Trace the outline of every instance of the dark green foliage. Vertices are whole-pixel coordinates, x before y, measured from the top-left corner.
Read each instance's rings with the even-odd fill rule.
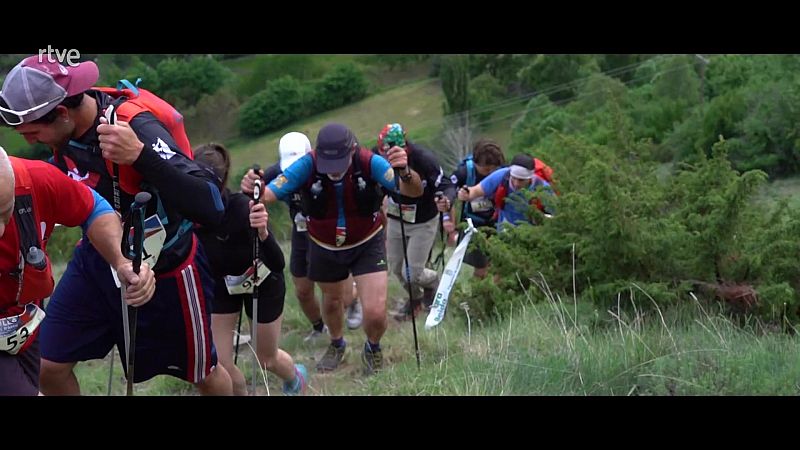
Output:
[[[304,82],[287,75],[268,82],[266,88],[253,96],[242,106],[239,116],[239,126],[243,135],[253,137],[277,129],[298,119],[353,103],[365,97],[368,90],[368,82],[359,68],[353,63],[336,64],[321,80]]]
[[[630,308],[630,290],[643,290],[652,298],[638,308],[666,307],[690,301],[689,293],[720,300],[728,312],[756,314],[766,321],[798,323],[800,272],[796,259],[800,251],[800,213],[784,204],[771,211],[754,199],[768,175],[760,170],[738,171],[748,150],[788,142],[787,135],[793,136],[794,88],[773,80],[719,95],[702,105],[694,65],[678,58],[663,63],[677,79],[669,80],[663,68],[651,71],[651,82],[632,89],[604,75],[588,77],[572,102],[560,105],[538,95],[529,102],[526,113],[514,126],[511,149],[535,154],[555,169],[560,194],[556,216],[536,226],[522,225],[504,232],[476,236],[474,245],[485,250],[491,257],[493,270],[501,276],[498,282],[473,282],[462,293],[478,317],[501,317],[524,299],[523,287],[534,302],[555,297],[576,299],[612,310]],[[657,159],[665,149],[685,159],[666,172]],[[642,107],[643,99],[668,107],[666,112]],[[795,157],[792,152],[776,152],[784,166]],[[721,139],[727,132],[735,137]]]
[[[239,121],[241,133],[248,136],[255,136],[276,129],[297,119],[302,111],[303,101],[300,82],[290,76],[285,76],[268,83],[267,88],[250,98],[241,108]]]
[[[475,123],[485,125],[492,117],[495,111],[491,106],[502,99],[505,93],[505,89],[499,80],[498,80],[488,73],[484,73],[472,79],[469,83],[469,90],[470,104],[474,112],[471,119]]]
[[[549,98],[554,101],[567,99],[572,97],[576,94],[578,85],[575,81],[599,70],[596,59],[591,55],[581,55],[567,54],[565,55],[538,55],[528,64],[519,71],[519,79],[525,91],[540,91],[547,90]]]
[[[482,74],[488,74],[499,81],[500,84],[509,89],[515,87],[519,81],[519,71],[533,60],[534,55],[500,54],[474,54],[469,56],[469,68],[471,77],[476,77]]]
[[[366,58],[367,60],[387,68],[391,71],[404,68],[410,64],[427,60],[431,57],[431,55],[423,54],[378,54]]]
[[[469,82],[469,58],[465,55],[448,55],[442,57],[439,70],[439,76],[442,83],[442,87],[445,97],[445,101],[443,107],[445,115],[451,115],[461,113],[470,108]]]
[[[242,77],[236,90],[241,98],[247,98],[264,89],[268,81],[274,80],[287,75],[299,80],[310,80],[322,77],[325,72],[325,67],[314,55],[300,54],[277,54],[259,58],[248,75]]]
[[[196,103],[202,96],[215,93],[230,76],[230,72],[223,65],[213,58],[202,56],[195,56],[188,59],[181,59],[171,58],[160,61],[155,68],[158,75],[158,83],[157,94],[179,109]]]
[[[116,86],[119,80],[126,79],[134,84],[141,77],[140,87],[150,90],[180,110],[186,109],[194,105],[205,95],[215,94],[232,76],[229,70],[215,58],[210,56],[189,56],[191,57],[160,55],[102,55],[97,58],[100,69],[100,78],[97,83],[102,86]]]
[[[309,104],[310,109],[315,112],[320,112],[325,111],[358,101],[366,96],[368,88],[368,82],[359,68],[353,63],[341,63],[334,66],[331,71],[324,76],[321,80],[315,83],[313,102]]]

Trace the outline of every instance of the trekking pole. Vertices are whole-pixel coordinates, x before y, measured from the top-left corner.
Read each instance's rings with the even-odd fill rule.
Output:
[[[113,380],[113,369],[115,356],[114,352],[114,348],[112,346],[109,367],[109,374],[107,386],[107,396],[111,395]]]
[[[119,182],[119,168],[118,164],[114,163],[112,165],[112,178],[113,198],[114,208],[116,212],[121,213],[120,185]],[[117,117],[115,105],[111,104],[105,110],[104,115],[109,125],[115,125]]]
[[[234,362],[236,365],[238,361],[238,350],[240,339],[241,329],[243,304],[241,308],[240,306],[240,310],[236,335],[235,353],[235,357]]]
[[[235,352],[234,364],[238,364],[238,357],[240,338],[241,334],[242,316],[243,304],[241,308],[240,306],[240,311],[239,315],[236,335]],[[255,164],[253,167],[254,173],[260,177],[259,173],[260,169],[259,165]]]
[[[113,162],[112,167],[112,179],[113,201],[113,208],[121,220],[122,217],[119,181],[119,168],[117,164]],[[112,104],[105,109],[104,116],[110,125],[116,124],[116,115],[115,106]],[[107,395],[110,396],[112,391],[114,361],[113,348],[109,364],[109,375],[107,389]],[[120,297],[123,310],[125,310],[124,291],[120,286]],[[123,325],[124,331],[124,335],[129,337],[129,331],[125,329],[125,325]],[[123,311],[123,321],[127,324],[127,318]],[[128,338],[126,337],[126,347],[128,344]],[[125,242],[125,236],[123,236],[123,242]],[[123,230],[123,234],[127,231]]]
[[[439,223],[440,237],[442,248],[441,252],[434,261],[433,265],[435,270],[444,269],[444,259],[445,251],[447,243],[445,239],[445,234],[443,226],[445,212],[439,211]],[[437,201],[445,196],[442,191],[436,191],[434,195]]]
[[[418,370],[420,369],[420,357],[415,318],[415,306],[413,298],[413,290],[411,285],[410,268],[408,260],[406,238],[404,227],[404,222],[402,212],[402,203],[398,201],[399,217],[401,229],[402,245],[404,257],[405,267],[406,282],[409,295],[410,308],[411,312],[413,334],[415,349],[416,359]],[[399,201],[400,199],[399,173],[399,169],[395,168],[395,182]]]
[[[150,193],[142,191],[136,194],[134,202],[131,207],[131,217],[133,229],[132,262],[134,273],[138,275],[140,271],[143,253],[144,229],[144,220],[145,208],[151,197]],[[127,357],[127,387],[126,396],[133,396],[134,369],[136,337],[136,333],[138,313],[138,308],[129,305],[125,305],[129,321],[128,325],[130,336],[129,342],[126,353]]]
[[[469,202],[463,201],[462,200],[462,205],[460,217],[458,223],[464,222],[467,218],[466,211],[467,203]],[[457,243],[460,243],[463,238],[465,233],[461,233],[459,232],[458,236]],[[459,188],[459,190],[466,190],[469,194],[469,189],[470,188],[465,185],[464,185]]]
[[[255,362],[253,366],[252,389],[253,395],[256,396],[257,376],[260,370],[260,361],[258,357],[257,323],[258,315],[258,275],[259,239],[258,230],[254,230],[253,251],[253,284],[252,307],[251,333]],[[253,199],[257,204],[261,195],[262,181],[260,177],[254,183]],[[260,166],[256,164],[253,168],[254,173],[258,174],[260,170]]]

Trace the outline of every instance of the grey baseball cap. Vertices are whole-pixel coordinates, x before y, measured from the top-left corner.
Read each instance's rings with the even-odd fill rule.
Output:
[[[6,76],[0,94],[0,115],[7,124],[13,126],[27,123],[42,117],[57,106],[64,98],[84,92],[94,86],[99,77],[99,71],[95,63],[90,61],[82,62],[75,66],[66,66],[48,59],[47,55],[28,57],[15,66]]]

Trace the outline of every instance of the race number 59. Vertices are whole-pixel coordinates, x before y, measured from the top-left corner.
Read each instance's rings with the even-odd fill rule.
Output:
[[[18,349],[26,342],[30,334],[27,327],[24,326],[19,329],[17,333],[7,336],[5,344],[6,350],[7,351],[12,354],[15,354]]]

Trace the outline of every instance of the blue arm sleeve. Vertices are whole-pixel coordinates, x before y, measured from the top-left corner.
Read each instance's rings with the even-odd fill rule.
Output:
[[[370,161],[371,178],[389,191],[394,192],[396,188],[394,176],[394,170],[386,159],[377,155],[373,155]]]
[[[268,167],[263,171],[264,173],[263,179],[266,184],[270,183],[272,181],[283,172],[280,169],[279,163],[277,163]]]
[[[88,218],[86,220],[81,226],[84,233],[85,234],[95,219],[105,214],[114,213],[113,209],[109,203],[93,189],[90,188],[94,199],[94,207]]]
[[[299,190],[306,182],[311,174],[313,167],[313,162],[310,154],[306,154],[291,165],[280,175],[279,175],[266,186],[281,200],[285,200],[293,193]]]

